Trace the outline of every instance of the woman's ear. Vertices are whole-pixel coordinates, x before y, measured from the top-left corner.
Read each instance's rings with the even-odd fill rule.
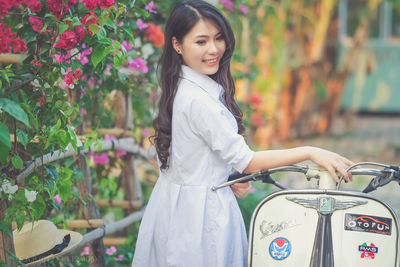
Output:
[[[175,50],[178,54],[181,54],[181,45],[176,38],[177,37],[172,37],[172,45]]]

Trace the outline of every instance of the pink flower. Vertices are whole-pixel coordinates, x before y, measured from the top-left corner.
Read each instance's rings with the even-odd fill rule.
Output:
[[[234,5],[232,1],[233,0],[220,0],[220,2],[226,9],[230,10],[234,10]]]
[[[108,248],[105,253],[106,253],[106,254],[111,256],[112,255],[117,251],[115,246],[112,246]]]
[[[116,137],[112,135],[105,134],[104,139],[104,140],[113,141],[111,140],[116,140]]]
[[[129,60],[129,64],[128,67],[133,69],[138,70],[143,73],[147,73],[148,72],[147,61],[145,60],[141,57],[137,57],[137,58],[133,60]]]
[[[148,128],[144,128],[141,133],[142,136],[145,137],[149,137],[150,135],[150,130]]]
[[[256,193],[256,191],[255,187],[251,186],[250,185],[249,193],[252,194]]]
[[[248,9],[246,5],[242,4],[239,4],[239,9],[242,13],[246,15],[248,13]]]
[[[143,20],[139,18],[138,20],[137,18],[136,24],[139,29],[139,30],[143,30],[143,29],[147,28],[148,25],[147,24],[143,22]]]
[[[103,165],[108,163],[109,161],[109,159],[106,153],[103,153],[99,155],[94,155],[93,158],[94,163],[97,164]],[[108,254],[111,255],[113,254]]]
[[[87,114],[87,110],[85,108],[81,108],[80,111],[82,115],[86,115]]]
[[[89,10],[93,10],[97,8],[98,0],[85,0],[84,2],[84,6]]]
[[[90,247],[89,246],[85,246],[80,255],[82,256],[87,255],[89,255],[90,251]]]
[[[57,204],[61,204],[62,200],[59,195],[60,194],[56,194],[53,198],[53,199]]]
[[[158,91],[154,90],[150,92],[149,99],[151,102],[155,102],[157,99],[157,92]]]
[[[121,150],[117,149],[115,153],[115,156],[118,158],[123,156],[127,154],[128,153],[124,150]]]
[[[114,0],[99,0],[99,2],[101,10],[103,10],[112,6],[113,4],[114,6]]]
[[[110,76],[111,74],[110,69],[111,71],[112,66],[110,64],[106,65],[106,66],[104,70],[104,74],[107,76]]]
[[[151,13],[157,14],[157,12],[158,11],[154,10],[154,2],[152,1],[145,6],[145,10],[147,10]]]
[[[71,55],[71,51],[69,49],[66,54],[66,55],[57,54],[53,55],[55,58],[57,63],[61,62],[65,62],[70,64],[71,63],[70,59]]]
[[[114,258],[114,261],[122,261],[124,257],[124,255],[120,254],[119,256]]]
[[[90,87],[94,87],[95,85],[95,78],[94,77],[90,77],[88,81],[89,88]]]
[[[125,49],[127,51],[131,50],[133,47],[133,45],[124,40],[121,44]]]

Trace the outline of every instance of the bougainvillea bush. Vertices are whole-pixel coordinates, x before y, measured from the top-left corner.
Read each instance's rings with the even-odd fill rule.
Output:
[[[59,223],[77,215],[76,202],[80,201],[75,183],[83,178],[82,170],[75,167],[73,158],[67,158],[38,168],[23,180],[17,182],[17,177],[31,161],[50,153],[72,147],[77,150],[83,141],[85,146],[93,141],[112,140],[115,136],[99,136],[95,129],[115,127],[115,109],[110,103],[109,96],[116,90],[131,96],[134,123],[133,135],[139,144],[150,135],[158,92],[156,73],[156,63],[160,55],[160,49],[164,43],[163,25],[170,8],[175,0],[158,1],[140,0],[0,0],[0,56],[20,55],[19,64],[9,64],[3,58],[0,63],[0,200],[8,203],[4,218],[0,223],[0,230],[10,234],[9,227],[14,221],[20,229],[24,222],[47,218]],[[86,155],[98,193],[106,197],[114,197],[120,193],[117,179],[108,179],[123,162],[124,151],[117,150],[103,153],[90,153]],[[227,12],[247,13],[247,7],[242,3],[225,0],[215,4]],[[113,249],[109,250],[107,261],[128,262],[132,255],[121,254]]]

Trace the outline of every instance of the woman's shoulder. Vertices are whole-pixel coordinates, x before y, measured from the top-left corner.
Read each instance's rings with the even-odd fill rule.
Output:
[[[176,106],[178,106],[184,109],[192,109],[193,107],[206,108],[210,108],[219,109],[218,104],[209,96],[207,92],[203,90],[200,86],[190,81],[191,80],[181,79],[178,85],[177,93],[175,97],[174,104],[174,110]]]

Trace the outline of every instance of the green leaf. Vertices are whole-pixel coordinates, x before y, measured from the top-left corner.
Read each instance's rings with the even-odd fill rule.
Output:
[[[105,56],[103,55],[105,50],[105,48],[101,46],[96,46],[93,50],[93,51],[91,55],[91,61],[95,68],[99,63],[100,63]]]
[[[9,130],[8,130],[7,126],[0,122],[0,142],[6,146],[9,150],[11,147],[11,143]]]
[[[107,37],[107,33],[104,27],[101,27],[100,30],[98,29],[97,35],[96,35],[99,40],[103,39]]]
[[[70,142],[70,138],[68,134],[67,136],[67,132],[61,129],[57,131],[57,139],[59,142],[60,146],[64,149],[67,147]]]
[[[61,23],[59,25],[59,34],[62,34],[63,33],[67,30],[69,26],[67,24]]]
[[[41,195],[38,194],[36,197],[36,200],[30,204],[29,208],[31,216],[36,220],[40,219],[41,217],[44,213],[46,206],[44,201]]]
[[[122,55],[122,53],[123,52],[119,51],[113,56],[113,60],[115,67],[119,67],[123,62],[124,58]]]
[[[21,158],[17,155],[15,156],[13,156],[11,160],[12,164],[14,167],[14,168],[18,169],[22,169],[23,167],[23,162]]]
[[[0,98],[0,108],[7,112],[9,115],[22,122],[28,127],[30,127],[29,122],[28,116],[18,103],[15,102],[7,98]]]
[[[76,152],[78,151],[77,144],[77,137],[75,132],[68,124],[67,127],[68,133],[70,136],[70,140],[73,147]]]
[[[28,144],[29,140],[27,135],[23,130],[19,129],[16,130],[17,136],[19,139],[21,143],[24,147],[26,150],[26,145]]]
[[[64,200],[64,201],[68,199],[72,192],[71,187],[72,187],[72,183],[71,181],[67,179],[63,179],[60,183],[57,184],[57,188],[59,189],[59,194],[62,200]]]
[[[10,227],[4,224],[4,223],[0,221],[0,231],[7,234],[9,237],[12,237],[12,233],[9,228]]]
[[[98,34],[100,30],[100,27],[96,24],[90,24],[89,26],[89,30],[94,34]]]
[[[6,147],[3,143],[0,143],[0,163],[5,164],[7,159],[8,154],[10,150],[10,149]]]
[[[16,215],[15,213],[15,218],[17,225],[17,226],[19,230],[22,229],[23,226],[25,221],[25,215],[24,210],[17,210]]]

